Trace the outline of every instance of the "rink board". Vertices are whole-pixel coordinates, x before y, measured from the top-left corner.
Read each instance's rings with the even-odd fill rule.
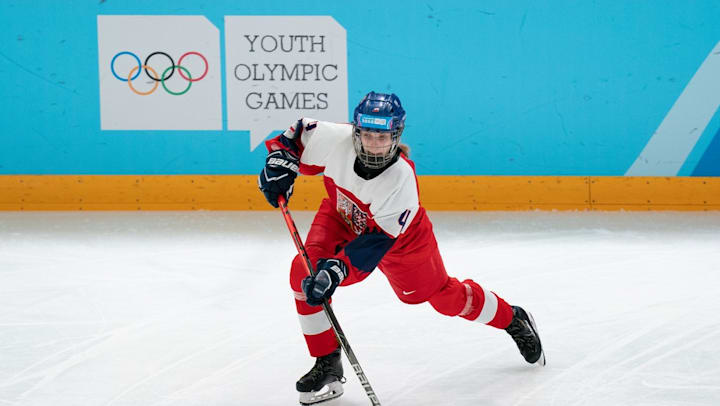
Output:
[[[553,176],[420,176],[421,203],[429,210],[626,210],[720,210],[720,177],[639,177]],[[257,177],[253,175],[9,175],[0,177],[0,210],[271,210],[257,187]],[[297,210],[316,210],[325,193],[321,177],[300,176],[296,182],[295,192],[291,200],[291,207]]]

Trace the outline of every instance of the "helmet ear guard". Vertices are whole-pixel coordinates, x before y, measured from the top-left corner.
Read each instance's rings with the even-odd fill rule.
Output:
[[[398,97],[394,94],[386,94],[370,92],[363,99],[354,110],[353,119],[353,145],[360,161],[364,166],[370,169],[381,169],[390,163],[397,152],[400,138],[404,129],[406,114]],[[363,130],[387,133],[391,133],[391,144],[389,150],[383,154],[376,154],[365,151],[362,143],[361,134]]]

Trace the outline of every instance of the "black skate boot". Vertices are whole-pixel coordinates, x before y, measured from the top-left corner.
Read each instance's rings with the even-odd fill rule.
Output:
[[[522,355],[527,362],[533,364],[545,365],[545,357],[535,323],[532,315],[528,313],[518,306],[512,306],[513,312],[513,318],[509,326],[505,329],[511,336],[517,345]]]
[[[345,381],[341,359],[341,349],[339,348],[333,352],[325,356],[316,358],[316,362],[311,370],[297,381],[296,388],[300,395],[300,405],[312,405],[336,398],[342,395],[344,391],[342,385]]]

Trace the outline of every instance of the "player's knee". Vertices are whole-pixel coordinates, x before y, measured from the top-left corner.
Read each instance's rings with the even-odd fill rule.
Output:
[[[458,282],[455,278],[448,278],[448,279],[445,285],[431,296],[428,301],[435,310],[440,313],[449,316],[455,316],[459,314],[466,299],[464,286]]]
[[[450,316],[454,316],[458,313],[452,304],[447,299],[437,295],[432,297],[428,301],[433,308],[438,312],[445,315]]]

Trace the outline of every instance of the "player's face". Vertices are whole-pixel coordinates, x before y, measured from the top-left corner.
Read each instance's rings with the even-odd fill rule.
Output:
[[[384,155],[388,153],[392,145],[392,138],[390,133],[384,132],[363,131],[360,132],[360,137],[364,150],[368,153],[376,155]]]

